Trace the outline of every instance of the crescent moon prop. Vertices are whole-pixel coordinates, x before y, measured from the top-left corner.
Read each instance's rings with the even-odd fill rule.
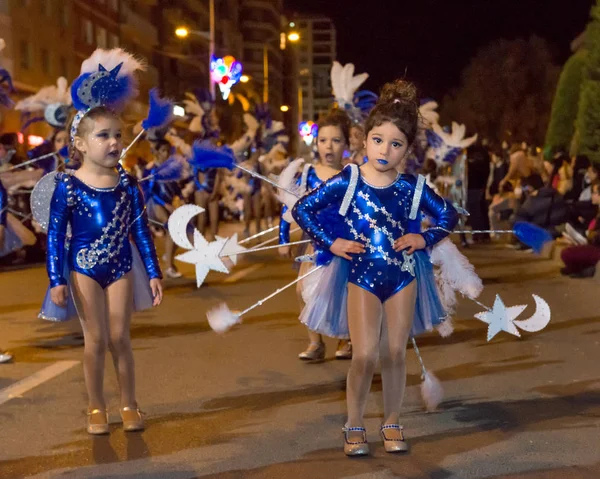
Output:
[[[548,325],[551,318],[551,311],[547,301],[536,295],[532,295],[536,304],[536,309],[534,313],[530,318],[523,320],[517,320],[513,321],[516,326],[525,331],[530,332],[536,332],[542,330]]]
[[[204,212],[205,212],[205,209],[196,205],[191,204],[189,205],[184,205],[176,209],[170,216],[168,220],[168,227],[169,233],[175,244],[183,249],[190,250],[194,248],[187,235],[187,227],[191,219],[195,216]]]

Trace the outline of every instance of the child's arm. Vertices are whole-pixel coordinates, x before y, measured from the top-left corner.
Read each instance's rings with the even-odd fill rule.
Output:
[[[446,201],[434,192],[425,184],[421,199],[420,208],[429,216],[434,218],[436,226],[421,233],[424,238],[427,247],[433,246],[446,237],[452,232],[458,222],[458,214],[456,210],[450,203]]]
[[[134,240],[144,264],[149,279],[162,278],[158,260],[154,244],[148,225],[148,220],[143,195],[139,186],[135,180],[131,178],[132,184],[131,188],[132,200],[132,214],[133,222],[131,228],[131,232]]]
[[[344,239],[335,234],[335,224],[321,224],[317,216],[318,212],[329,206],[337,208],[344,204],[348,204],[352,197],[344,198],[348,192],[352,193],[352,187],[349,191],[350,181],[350,168],[346,168],[342,172],[328,180],[318,188],[302,198],[297,202],[292,211],[292,215],[298,224],[318,246],[331,251],[334,254],[348,260],[352,260],[350,253],[355,254],[365,253],[364,245],[358,242]]]
[[[47,237],[47,251],[46,266],[51,288],[67,285],[67,278],[64,277],[65,245],[67,228],[69,220],[69,211],[70,207],[73,203],[73,195],[71,178],[66,174],[57,175],[56,182],[56,187],[51,200],[49,221]]]
[[[337,238],[328,228],[327,225],[321,225],[317,217],[318,213],[329,205],[340,205],[348,188],[348,175],[346,175],[344,170],[327,181],[319,187],[298,200],[295,205],[292,211],[292,215],[298,224],[316,244],[325,249],[330,249]]]

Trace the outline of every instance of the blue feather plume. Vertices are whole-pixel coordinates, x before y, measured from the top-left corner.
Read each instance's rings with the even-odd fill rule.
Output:
[[[12,93],[15,91],[12,83],[12,79],[9,73],[6,69],[0,68],[0,104],[8,108],[12,107],[14,104],[8,93]],[[2,83],[6,83],[7,89],[2,88]]]
[[[62,157],[67,158],[69,154],[69,149],[68,145],[66,145],[62,147],[58,152]]]
[[[370,91],[366,90],[362,90],[355,93],[353,100],[354,106],[360,109],[364,113],[368,113],[376,105],[378,98],[376,94]]]
[[[232,170],[237,160],[229,148],[214,146],[210,141],[195,141],[192,147],[192,157],[189,161],[193,168],[200,171],[204,171],[213,168],[225,168]]]
[[[514,234],[520,241],[533,249],[535,253],[540,253],[546,243],[553,241],[553,239],[550,233],[544,229],[536,225],[526,222],[516,222],[513,227]]]
[[[142,123],[142,127],[146,130],[153,128],[160,128],[171,122],[173,115],[173,103],[171,100],[159,97],[158,89],[154,88],[150,90],[149,97],[149,110],[147,118]]]
[[[172,156],[173,157],[168,158],[165,162],[158,166],[154,172],[154,180],[162,182],[177,181],[182,178],[183,169],[183,165],[181,161],[176,157]]]

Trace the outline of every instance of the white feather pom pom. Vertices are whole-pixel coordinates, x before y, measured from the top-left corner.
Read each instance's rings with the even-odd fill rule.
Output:
[[[99,48],[94,51],[91,56],[82,63],[81,68],[81,74],[86,73],[92,73],[97,71],[100,64],[106,69],[110,71],[118,65],[122,63],[121,68],[117,77],[128,76],[132,75],[135,71],[139,70],[146,71],[146,66],[144,62],[136,58],[131,54],[120,48],[116,48],[109,50]]]
[[[225,332],[235,325],[241,323],[241,319],[239,315],[235,314],[229,309],[224,302],[220,305],[207,312],[207,318],[210,326],[215,332],[220,334]]]
[[[436,280],[440,294],[440,298],[446,310],[451,314],[456,304],[456,291],[472,299],[476,299],[484,288],[481,280],[475,271],[473,266],[451,241],[448,238],[435,245],[432,251],[430,259],[433,264],[439,267],[439,274],[436,275]]]
[[[448,318],[442,322],[436,329],[441,336],[444,337],[448,337],[453,333],[454,329],[451,318]]]
[[[421,385],[421,395],[427,412],[434,412],[443,399],[444,393],[443,388],[440,382],[433,373],[427,371],[424,379]]]

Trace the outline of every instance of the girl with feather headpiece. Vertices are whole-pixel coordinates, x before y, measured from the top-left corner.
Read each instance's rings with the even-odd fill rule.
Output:
[[[48,319],[63,320],[75,314],[79,314],[84,334],[84,370],[89,403],[87,430],[89,434],[105,434],[109,432],[107,408],[103,392],[104,362],[109,345],[120,384],[120,412],[126,432],[140,430],[144,427],[135,394],[134,362],[129,333],[132,311],[160,305],[162,298],[161,272],[149,229],[143,195],[136,179],[125,172],[119,162],[124,152],[118,112],[137,94],[135,71],[145,69],[142,63],[121,49],[106,50],[98,49],[82,65],[80,75],[71,86],[71,95],[76,112],[69,126],[69,156],[80,161],[81,167],[75,172],[57,173],[49,209],[47,268],[50,285],[40,316]],[[134,242],[128,240],[130,234]]]
[[[350,129],[349,146],[350,156],[346,159],[345,164],[352,163],[356,164],[360,166],[364,161],[364,129],[363,125],[370,111],[374,106],[377,100],[377,94],[366,90],[357,90],[368,79],[369,75],[365,73],[354,76],[355,66],[351,63],[344,65],[336,61],[332,64],[331,75],[331,82],[334,99],[339,108],[344,109],[348,114],[352,122]]]
[[[16,173],[8,173],[4,172],[0,177],[0,258],[22,249],[26,245],[30,246],[36,243],[36,236],[18,220],[14,215],[9,212],[9,194],[7,189],[16,188],[31,181],[32,175],[28,172],[24,174]],[[11,108],[14,104],[8,95],[12,90],[12,80],[8,71],[0,67],[0,104]],[[1,142],[0,145],[0,164],[10,161],[15,150],[8,147]],[[0,52],[4,47],[4,40],[0,38]],[[5,92],[2,86],[3,82],[8,86],[8,92]]]
[[[183,193],[179,183],[183,176],[183,172],[187,162],[183,157],[176,155],[173,147],[167,139],[160,137],[155,137],[152,142],[152,151],[154,159],[143,168],[141,183],[148,210],[149,217],[167,227],[168,218],[183,198]],[[164,246],[165,252],[163,258],[166,268],[164,272],[165,276],[171,279],[177,279],[183,275],[174,266],[175,246],[171,237],[167,233],[164,237]]]
[[[31,159],[42,157],[35,165],[46,173],[67,167],[77,168],[73,163],[69,164],[69,159],[64,156],[65,148],[68,144],[68,135],[66,128],[72,102],[67,81],[64,77],[60,77],[55,85],[42,87],[38,92],[20,101],[15,105],[15,109],[22,112],[23,124],[20,131],[25,131],[31,124],[42,121],[46,122],[52,129],[51,135],[45,142],[29,151],[27,156]]]
[[[280,201],[284,204],[281,215],[279,232],[280,244],[287,244],[290,240],[290,224],[293,220],[290,213],[296,203],[297,198],[317,188],[326,181],[340,172],[343,166],[343,154],[348,144],[350,121],[346,113],[340,109],[333,109],[318,122],[318,133],[316,137],[318,164],[304,164],[302,159],[294,160],[281,174],[278,181],[279,185],[291,191],[295,192],[297,196],[291,195],[283,190],[279,195]],[[325,359],[325,344],[323,340],[323,335],[339,338],[336,334],[329,334],[325,331],[317,331],[308,326],[309,345],[306,350],[299,354],[299,359],[306,361],[316,361]],[[314,285],[318,280],[318,275],[313,275],[298,283],[297,291],[300,304],[304,305],[314,293]],[[339,341],[335,357],[339,359],[349,359],[352,354],[351,344],[346,336]],[[309,261],[304,261],[300,267],[299,276],[303,276],[316,266]],[[286,257],[290,256],[290,246],[282,246],[279,250],[279,254]],[[302,252],[306,258],[314,254],[313,246],[309,246],[307,250]]]
[[[447,315],[436,289],[432,266],[425,249],[434,245],[450,234],[457,222],[457,211],[423,183],[425,178],[397,173],[415,140],[419,120],[418,105],[415,87],[403,80],[384,86],[380,99],[367,120],[365,129],[367,136],[366,146],[368,161],[362,166],[351,165],[297,202],[292,213],[297,222],[323,252],[333,258],[322,274],[323,287],[316,286],[315,292],[300,316],[310,329],[352,339],[353,355],[347,382],[348,419],[344,430],[344,451],[348,456],[369,454],[363,415],[377,358],[381,359],[384,403],[384,422],[380,430],[387,453],[406,451],[407,447],[399,421],[406,377],[405,354],[409,338],[441,324]],[[434,227],[421,234],[419,210],[436,220]],[[330,219],[336,216],[343,218],[335,222]],[[321,255],[319,261],[323,264],[327,259]]]
[[[219,205],[223,175],[217,168],[203,169],[198,168],[195,163],[191,162],[195,187],[194,196],[194,203],[205,209],[205,213],[197,216],[197,229],[210,240],[214,240],[218,232],[220,216]],[[194,93],[187,93],[184,101],[186,112],[193,114],[188,128],[191,132],[197,135],[200,140],[211,144],[216,142],[220,135],[219,123],[213,98],[208,90],[199,90]]]

